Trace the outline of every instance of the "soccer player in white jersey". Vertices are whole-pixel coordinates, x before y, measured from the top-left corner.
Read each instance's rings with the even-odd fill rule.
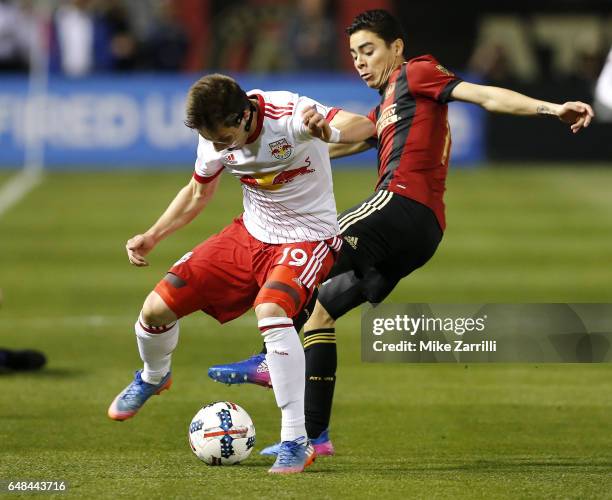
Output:
[[[222,171],[226,170],[239,179],[243,189],[244,213],[219,233],[209,238],[179,259],[146,299],[135,326],[138,348],[145,367],[136,372],[134,380],[115,398],[108,410],[109,418],[122,421],[134,416],[150,396],[169,388],[171,384],[171,356],[177,344],[180,318],[200,309],[223,323],[233,320],[254,306],[259,328],[267,347],[267,361],[277,403],[281,411],[281,450],[270,473],[299,473],[314,460],[314,451],[307,439],[304,421],[304,397],[305,369],[304,353],[292,321],[330,270],[341,244],[332,187],[331,171],[326,141],[354,142],[375,132],[372,123],[365,117],[350,131],[340,132],[334,129],[305,125],[301,114],[314,108],[329,119],[346,119],[345,112],[325,107],[311,99],[288,92],[243,91],[233,79],[222,75],[208,75],[196,82],[188,92],[186,125],[198,131],[200,136],[194,174],[188,185],[182,188],[162,215],[149,230],[130,239],[126,246],[130,263],[136,266],[147,266],[146,255],[163,239],[189,222],[201,212],[216,190]]]

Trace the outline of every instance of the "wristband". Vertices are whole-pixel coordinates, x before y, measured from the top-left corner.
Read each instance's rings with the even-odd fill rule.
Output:
[[[339,143],[340,141],[340,134],[341,136],[340,130],[332,126],[330,126],[331,132],[328,142],[331,143]]]

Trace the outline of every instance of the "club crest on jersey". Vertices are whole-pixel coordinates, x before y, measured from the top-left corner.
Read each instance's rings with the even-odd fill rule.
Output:
[[[285,138],[279,140],[268,144],[270,148],[272,154],[276,159],[281,160],[287,159],[291,156],[293,147],[291,144],[289,144]]]

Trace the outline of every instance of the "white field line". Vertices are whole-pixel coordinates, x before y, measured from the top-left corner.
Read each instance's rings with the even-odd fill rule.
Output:
[[[41,328],[47,327],[51,325],[59,327],[63,326],[68,327],[118,327],[132,328],[137,317],[137,313],[132,316],[118,315],[117,316],[101,315],[30,317],[6,317],[2,318],[2,325],[6,327],[18,327]],[[226,328],[225,325],[221,325],[211,317],[203,314],[193,316],[197,323],[207,326],[214,326],[221,329]],[[251,326],[256,330],[257,324],[255,317],[246,316],[235,319],[228,324],[230,325]]]
[[[0,217],[29,193],[34,188],[41,182],[42,178],[41,172],[37,170],[23,169],[13,176],[0,187]]]

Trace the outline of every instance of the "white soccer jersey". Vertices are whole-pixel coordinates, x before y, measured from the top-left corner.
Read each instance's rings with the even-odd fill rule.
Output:
[[[227,149],[217,152],[212,143],[200,136],[195,167],[194,179],[202,183],[209,182],[226,169],[240,180],[243,189],[244,223],[250,234],[262,242],[278,244],[300,241],[319,241],[334,237],[339,234],[335,201],[333,195],[332,176],[327,144],[310,136],[302,122],[302,110],[314,106],[325,116],[334,111],[310,99],[293,93],[281,91],[268,92],[253,90],[247,94],[258,99],[259,111],[255,129],[242,149]]]

